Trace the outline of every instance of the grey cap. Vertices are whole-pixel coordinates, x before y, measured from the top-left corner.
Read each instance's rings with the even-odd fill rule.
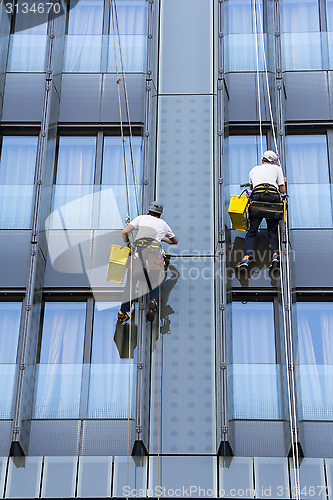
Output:
[[[153,201],[149,206],[149,211],[157,214],[161,215],[163,211],[163,205],[157,201]]]
[[[279,155],[275,153],[275,152],[271,150],[267,150],[263,155],[262,161],[266,161],[273,164],[278,164],[279,162]]]

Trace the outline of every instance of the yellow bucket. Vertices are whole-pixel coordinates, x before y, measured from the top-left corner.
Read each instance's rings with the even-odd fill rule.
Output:
[[[232,195],[231,198],[228,211],[230,218],[232,222],[232,226],[234,230],[243,231],[247,231],[248,227],[247,226],[247,220],[244,215],[249,199],[247,196],[242,196]]]
[[[130,254],[130,250],[127,246],[123,247],[116,245],[111,245],[108,269],[107,274],[107,280],[113,282],[118,283],[122,283],[125,275],[127,263],[128,258]]]

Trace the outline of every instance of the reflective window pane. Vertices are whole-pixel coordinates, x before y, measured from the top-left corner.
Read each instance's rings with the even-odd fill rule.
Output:
[[[270,302],[246,303],[233,302],[232,307],[232,327],[233,363],[237,364],[244,363],[275,363],[276,359],[275,348],[275,341],[273,303]]]
[[[299,474],[301,496],[302,500],[308,500],[312,499],[317,500],[326,500],[326,486],[324,472],[324,458],[305,458],[300,461]],[[290,459],[290,474],[292,494],[292,498],[296,499],[295,488],[295,474],[292,459]]]
[[[112,464],[112,457],[97,457],[79,456],[78,485],[77,496],[81,498],[105,498],[111,496],[111,486]]]
[[[85,321],[86,307],[86,303],[62,302],[52,303],[50,302],[45,304],[41,349],[39,362],[43,364],[66,364],[83,363],[83,348]]]
[[[6,419],[11,418],[12,413],[13,395],[16,370],[16,362],[22,304],[19,302],[14,303],[6,302],[0,303],[0,378],[1,382],[0,387],[0,419]]]
[[[237,185],[248,182],[249,178],[249,172],[253,166],[261,164],[261,143],[260,136],[247,136],[229,136],[226,141],[227,152],[227,160],[229,167],[229,183]],[[262,136],[263,143],[262,147],[264,152],[267,148],[266,137]]]
[[[288,183],[293,184],[329,184],[328,156],[327,141],[326,135],[290,135],[286,137],[286,159]]]
[[[15,457],[15,459],[11,458],[9,460],[8,474],[6,488],[5,498],[38,498],[40,486],[42,467],[42,457]]]
[[[85,35],[98,34],[102,34],[103,23],[104,1],[102,0],[80,0],[79,2],[75,1],[75,7],[70,8],[69,15],[68,34],[80,34]],[[73,0],[71,2],[73,5]]]
[[[282,0],[280,5],[282,9],[282,31],[290,33],[293,32],[311,32],[320,30],[319,19],[319,6],[317,0]]]
[[[121,0],[117,2],[117,11],[114,7],[114,14],[115,32],[118,33],[118,25],[120,35],[142,35],[146,34],[147,26],[147,4],[145,0]],[[112,22],[112,17],[110,14],[110,25]],[[112,24],[110,28],[110,33],[112,33]]]
[[[57,167],[56,184],[61,185],[73,185],[92,184],[94,179],[94,173],[96,149],[96,137],[60,137],[59,142],[59,147]]]
[[[233,391],[229,392],[231,413],[235,419],[281,419],[280,387],[281,381],[280,366],[276,364],[274,318],[273,303],[241,303],[233,302],[232,307],[232,332],[233,364],[228,366],[228,387],[232,387]]]
[[[327,302],[317,302],[313,303],[305,302],[299,302],[297,306],[298,345],[298,362],[302,364],[318,364],[333,365],[333,303]]]
[[[34,136],[29,137],[19,136],[3,136],[2,143],[0,167],[0,229],[20,229],[29,228],[31,224],[32,208],[34,188],[35,172],[35,168],[38,138]]]
[[[40,352],[40,361],[37,366],[34,411],[34,418],[75,418],[79,417],[81,390],[82,370],[86,307],[86,303],[67,303],[46,303],[45,306],[43,327]]]
[[[233,458],[225,457],[223,458],[219,458],[220,497],[222,498],[226,497],[241,498],[254,498],[255,494],[253,480],[253,458],[247,458],[235,457]]]
[[[130,332],[128,327],[124,326],[115,328],[117,320],[117,314],[120,308],[120,303],[111,304],[98,302],[95,307],[94,318],[89,392],[88,415],[92,418],[127,418],[129,411],[131,419],[134,417],[136,378],[136,371],[134,367],[136,360],[137,335],[136,325],[132,325]],[[110,328],[116,330],[110,336]],[[131,344],[129,349],[130,336],[131,334]]]
[[[256,494],[256,498],[280,498],[289,499],[290,497],[288,466],[288,459],[286,458],[264,457],[266,458],[254,458],[254,459]]]
[[[298,378],[299,401],[301,418],[305,420],[333,420],[333,397],[331,389],[333,381],[333,344],[332,340],[333,328],[333,304],[316,302],[312,303],[307,302],[305,303],[297,303],[297,316],[298,338],[297,360],[299,364],[297,371]]]
[[[286,137],[286,161],[288,185],[290,221],[292,228],[332,228],[332,204],[328,158],[327,137],[323,134],[321,135],[291,135]]]
[[[43,478],[41,496],[44,498],[73,498],[75,495],[75,487],[77,464],[77,457],[45,457],[44,462]]]

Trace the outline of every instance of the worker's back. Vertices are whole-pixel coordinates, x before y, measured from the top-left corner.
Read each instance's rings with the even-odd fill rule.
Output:
[[[151,238],[156,240],[160,242],[165,236],[172,238],[174,234],[169,226],[163,219],[159,218],[149,215],[140,215],[133,220],[130,224],[136,229],[139,229],[135,239],[147,238]]]
[[[284,185],[284,178],[282,170],[280,166],[274,164],[264,163],[265,164],[258,165],[252,168],[249,174],[249,180],[253,187],[254,188],[260,184],[269,184],[275,186],[278,190],[280,185]]]

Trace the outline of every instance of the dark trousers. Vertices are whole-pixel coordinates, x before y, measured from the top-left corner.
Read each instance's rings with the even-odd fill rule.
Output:
[[[254,255],[256,239],[257,234],[260,224],[264,217],[250,217],[250,222],[249,229],[245,237],[244,246],[244,255],[249,255],[250,259],[254,259]],[[268,231],[268,235],[269,243],[272,255],[277,252],[279,252],[278,235],[278,230],[279,220],[266,219]],[[269,202],[276,203],[281,201],[279,194],[273,195],[253,194],[251,198],[254,201],[265,201]]]
[[[132,280],[130,277],[130,268],[129,266],[127,280],[124,290],[124,296],[128,298],[132,295],[132,301],[139,296],[135,293],[136,284],[139,282],[144,282],[148,286],[147,278],[143,269],[142,261],[144,264],[145,270],[146,270],[151,289],[149,293],[150,300],[154,300],[159,301],[159,286],[155,286],[160,282],[160,270],[151,270],[147,265],[144,258],[141,262],[140,258],[133,260],[132,271]],[[129,300],[122,303],[120,311],[124,313],[128,313],[131,309],[131,303]],[[132,294],[131,291],[131,284],[132,286]]]

